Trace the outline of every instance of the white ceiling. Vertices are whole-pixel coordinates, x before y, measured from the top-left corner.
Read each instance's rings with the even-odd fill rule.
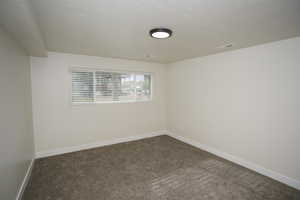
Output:
[[[47,56],[47,51],[45,46],[43,37],[42,36],[31,6],[26,0],[0,0],[0,25],[7,31],[11,33],[14,38],[18,40],[21,45],[30,55],[39,56]]]
[[[33,12],[47,50],[70,53],[122,58],[167,63],[194,57],[203,56],[229,50],[241,48],[292,37],[300,36],[300,0],[225,0],[219,1],[205,0],[88,0],[30,0]],[[150,29],[156,27],[166,27],[173,30],[173,36],[165,40],[152,39],[148,33]],[[219,48],[230,43],[234,45],[230,48]],[[19,2],[23,0],[13,0]]]

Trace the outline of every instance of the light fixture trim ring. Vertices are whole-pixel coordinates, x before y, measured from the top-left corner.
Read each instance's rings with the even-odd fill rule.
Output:
[[[167,28],[154,28],[150,30],[149,33],[151,37],[158,39],[163,39],[170,38],[172,35],[172,30],[171,30]]]

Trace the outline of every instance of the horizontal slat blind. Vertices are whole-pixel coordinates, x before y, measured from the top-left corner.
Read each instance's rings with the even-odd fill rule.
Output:
[[[96,101],[99,102],[106,101],[110,101],[135,100],[134,87],[134,76],[131,74],[108,72],[95,72],[96,74]]]
[[[93,72],[72,72],[72,102],[77,103],[85,103],[94,102],[94,83]]]
[[[120,72],[96,71],[72,71],[72,103],[90,103],[113,102],[143,101],[151,100],[151,75],[149,74],[134,73]]]

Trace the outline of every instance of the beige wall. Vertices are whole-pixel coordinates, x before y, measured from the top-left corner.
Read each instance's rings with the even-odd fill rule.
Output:
[[[167,72],[168,77],[167,116],[169,130],[175,133],[221,151],[241,158],[294,179],[300,180],[300,69],[300,38],[295,38],[258,46],[195,59],[178,62],[170,65]]]
[[[104,58],[80,55],[75,55],[50,52],[48,58],[42,58],[32,57],[32,82],[33,104],[34,126],[36,150],[39,153],[53,151],[53,150],[109,140],[150,133],[156,131],[166,129],[165,82],[165,66],[158,64],[125,60],[118,59]],[[71,86],[71,75],[68,69],[73,66],[110,69],[119,70],[154,72],[153,89],[153,100],[149,102],[101,104],[91,105],[78,105],[72,106],[70,98]]]
[[[0,92],[1,96],[0,101],[0,132],[1,136],[0,141],[0,199],[7,200],[15,199],[31,160],[34,155],[31,106],[30,70],[30,62],[29,58],[19,46],[0,28]]]

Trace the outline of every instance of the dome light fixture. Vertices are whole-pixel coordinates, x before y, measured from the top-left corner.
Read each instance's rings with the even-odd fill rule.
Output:
[[[149,32],[150,36],[157,39],[165,39],[171,37],[172,33],[173,32],[169,29],[165,28],[153,28],[155,29],[151,29]]]

